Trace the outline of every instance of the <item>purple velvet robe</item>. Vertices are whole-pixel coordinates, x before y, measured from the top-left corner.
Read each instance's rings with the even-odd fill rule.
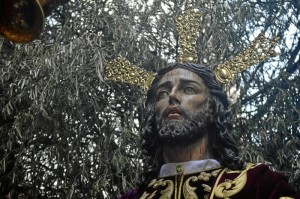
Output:
[[[225,168],[217,168],[201,171],[196,173],[181,175],[180,174],[162,178],[158,178],[151,181],[145,190],[136,189],[128,192],[120,197],[120,199],[157,198],[173,199],[182,198],[194,199],[198,198],[211,199],[218,199],[222,198],[231,199],[278,199],[286,197],[300,199],[288,184],[287,179],[280,173],[271,171],[268,166],[261,164],[257,165],[247,164],[247,167],[243,170],[236,171]]]

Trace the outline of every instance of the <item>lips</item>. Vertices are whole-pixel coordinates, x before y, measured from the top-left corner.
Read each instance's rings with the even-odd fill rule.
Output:
[[[177,107],[170,107],[168,108],[167,108],[165,112],[164,117],[171,119],[178,119],[182,117],[183,112]]]

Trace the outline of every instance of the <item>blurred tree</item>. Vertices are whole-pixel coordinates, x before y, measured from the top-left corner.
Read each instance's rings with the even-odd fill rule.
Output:
[[[135,64],[141,66],[150,71],[156,71],[175,59],[177,50],[177,36],[174,19],[187,5],[187,1],[179,0],[128,1],[124,0],[74,0],[59,8],[48,17],[44,31],[38,39],[28,44],[14,44],[0,37],[0,142],[0,197],[17,195],[21,191],[32,198],[116,198],[118,194],[135,186],[142,164],[142,158],[139,148],[139,128],[143,110],[143,94],[137,87],[113,82],[104,82],[103,63],[121,54]],[[213,67],[241,51],[261,31],[270,37],[281,36],[277,49],[279,56],[246,71],[229,86],[224,88],[236,100],[232,102],[235,119],[235,132],[241,144],[242,155],[250,162],[266,162],[275,169],[287,175],[295,188],[300,192],[300,117],[299,68],[300,32],[298,28],[300,23],[299,12],[300,8],[298,0],[287,2],[270,0],[258,1],[232,0],[234,1],[199,0],[192,3],[194,8],[199,8],[203,13],[198,44],[200,63]],[[232,94],[233,87],[236,92]]]

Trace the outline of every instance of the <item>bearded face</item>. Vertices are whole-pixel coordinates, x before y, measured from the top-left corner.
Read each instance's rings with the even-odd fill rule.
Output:
[[[194,72],[181,68],[177,68],[166,73],[159,82],[155,93],[156,97],[155,112],[156,125],[159,136],[163,143],[171,145],[181,145],[188,144],[203,136],[209,115],[211,112],[208,107],[209,100],[208,90],[201,77],[200,77]]]
[[[188,111],[181,108],[179,108],[184,118],[181,120],[174,120],[162,119],[157,125],[157,130],[160,140],[165,144],[172,146],[178,146],[187,145],[192,143],[205,135],[206,131],[205,131],[208,121],[207,122],[208,115],[207,117],[207,112],[192,113]]]

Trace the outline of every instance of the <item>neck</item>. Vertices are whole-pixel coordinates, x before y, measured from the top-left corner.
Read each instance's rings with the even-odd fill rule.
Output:
[[[165,145],[163,148],[163,155],[164,163],[172,163],[185,162],[195,160],[200,160],[212,158],[207,147],[208,140],[207,135],[190,144],[183,146],[173,146]]]

